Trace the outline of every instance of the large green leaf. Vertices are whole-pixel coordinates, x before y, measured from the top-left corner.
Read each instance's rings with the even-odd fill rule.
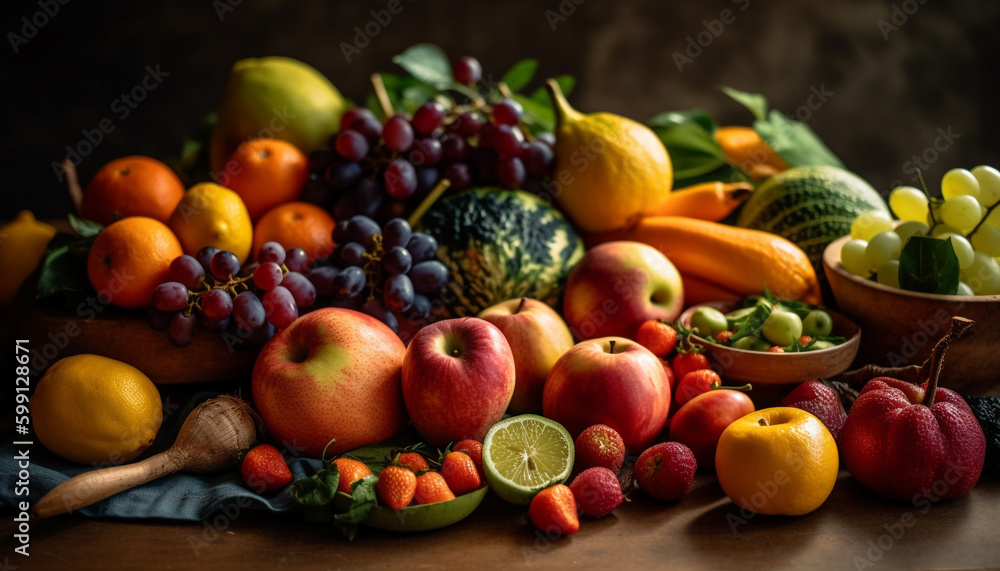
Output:
[[[960,269],[958,259],[950,240],[942,240],[925,236],[912,236],[903,248],[899,258],[898,278],[901,287],[907,290],[925,293],[952,295],[957,293]]]
[[[812,130],[809,126],[804,123],[789,119],[776,110],[772,110],[766,120],[759,120],[754,122],[753,127],[767,144],[791,167],[809,165],[826,165],[844,168],[844,164],[826,146]]]
[[[526,59],[518,62],[502,76],[501,80],[512,91],[518,91],[525,87],[531,80],[536,72],[539,64],[537,60],[533,59]]]
[[[42,300],[61,292],[84,292],[91,289],[91,285],[87,276],[86,263],[86,255],[94,241],[94,237],[82,238],[71,234],[57,233],[50,242],[40,265],[40,270],[36,293],[36,299]]]
[[[767,115],[768,107],[767,98],[760,94],[749,93],[725,86],[720,88],[724,93],[743,105],[752,113],[757,120],[764,120]]]
[[[438,86],[443,86],[454,82],[450,63],[446,54],[440,47],[432,44],[417,44],[407,49],[402,53],[393,57],[392,61],[407,71],[415,78],[426,83]]]

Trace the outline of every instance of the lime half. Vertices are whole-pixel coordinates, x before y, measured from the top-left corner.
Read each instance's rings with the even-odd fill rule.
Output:
[[[525,414],[501,420],[489,430],[483,442],[483,467],[488,483],[502,499],[514,504],[527,505],[538,492],[553,485],[564,483],[570,476],[575,460],[574,442],[567,430],[561,424],[539,415]]]

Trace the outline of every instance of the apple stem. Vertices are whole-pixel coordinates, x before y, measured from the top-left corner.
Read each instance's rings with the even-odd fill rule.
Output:
[[[935,345],[926,363],[929,370],[929,376],[923,404],[928,407],[932,407],[935,400],[940,374],[943,368],[944,360],[947,349],[951,342],[961,337],[974,325],[974,321],[963,317],[954,316],[949,330]]]
[[[752,390],[752,384],[748,383],[744,385],[739,387],[729,386],[723,386],[717,381],[713,381],[709,388],[712,390],[732,390],[746,392]]]
[[[614,340],[610,340],[609,343],[610,350],[609,351],[610,354],[614,354],[614,350],[616,341]]]
[[[769,426],[769,425],[768,421],[764,418],[759,418],[758,420],[758,424],[763,427]]]
[[[518,306],[515,312],[516,313],[520,313],[523,309],[525,305],[528,298],[524,297],[522,297]]]

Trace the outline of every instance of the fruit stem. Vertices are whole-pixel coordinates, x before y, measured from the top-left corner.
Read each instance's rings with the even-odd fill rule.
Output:
[[[764,418],[759,418],[757,422],[760,426],[764,427],[769,426],[769,425],[768,421]]]
[[[522,297],[518,306],[515,312],[516,315],[516,313],[520,313],[523,309],[525,305],[528,298],[524,297]]]
[[[565,97],[559,85],[555,80],[550,78],[546,82],[546,87],[554,103],[556,120],[556,131],[558,131],[566,120],[578,120],[581,114],[571,107]]]
[[[710,385],[710,390],[732,390],[746,392],[752,390],[752,384],[748,383],[744,385],[739,387],[727,386],[723,386],[717,381],[713,381]]]
[[[408,222],[411,227],[415,227],[419,221],[426,212],[449,187],[451,183],[448,179],[443,178],[418,206],[410,216]]]
[[[395,113],[395,112],[381,76],[379,73],[372,74],[370,79],[374,89],[376,97],[383,112],[386,118],[392,117]]]
[[[62,166],[64,172],[67,185],[67,190],[73,204],[75,212],[79,213],[82,202],[82,188],[79,182],[78,175],[75,166],[71,160],[67,158],[63,161]]]
[[[986,209],[986,211],[980,220],[972,230],[966,235],[966,239],[970,240],[973,236],[983,225],[987,219],[998,206],[1000,206],[1000,199],[998,201]]]
[[[610,340],[609,343],[609,354],[614,354],[614,350],[616,342],[615,340]]]
[[[943,368],[945,354],[951,342],[963,336],[976,322],[963,317],[953,316],[950,329],[935,345],[925,365],[929,368],[929,379],[922,404],[929,407],[934,405],[940,374]]]

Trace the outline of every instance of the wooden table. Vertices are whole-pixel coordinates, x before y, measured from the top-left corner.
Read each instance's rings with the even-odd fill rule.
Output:
[[[92,520],[70,516],[32,523],[29,559],[11,554],[12,546],[3,550],[11,569],[151,569],[252,568],[287,569],[434,568],[529,568],[548,569],[587,568],[617,569],[623,566],[639,568],[754,569],[797,568],[822,569],[977,568],[1000,567],[1000,481],[983,480],[963,498],[925,508],[884,500],[867,492],[844,470],[829,500],[818,510],[800,518],[745,515],[727,499],[711,473],[700,473],[690,494],[679,503],[659,503],[638,492],[612,515],[600,520],[585,519],[578,534],[551,540],[526,523],[526,508],[506,504],[491,493],[476,512],[453,527],[412,536],[363,528],[351,544],[330,527],[309,524],[297,516],[242,512],[230,518],[221,515],[197,524]],[[6,546],[14,531],[11,512],[4,512],[0,530]]]

